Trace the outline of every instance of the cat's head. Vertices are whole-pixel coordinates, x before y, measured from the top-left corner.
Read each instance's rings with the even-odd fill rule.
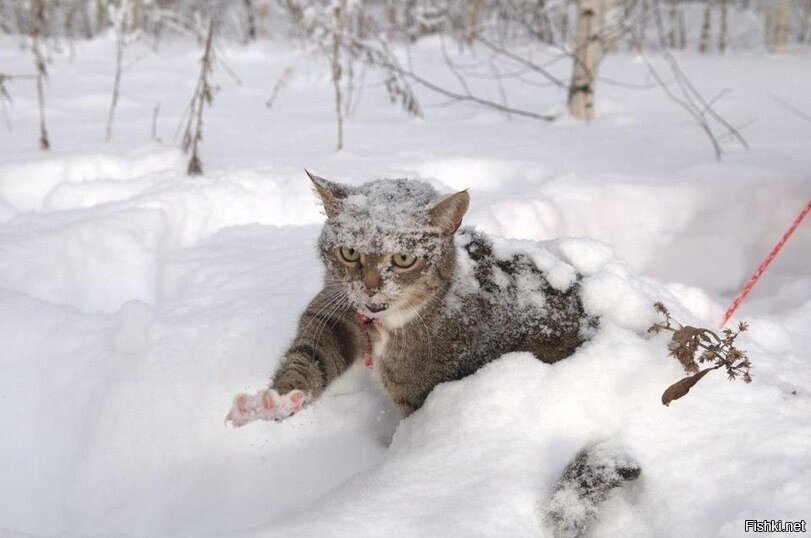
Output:
[[[463,191],[442,198],[430,184],[418,180],[397,179],[373,181],[356,187],[340,184],[308,174],[323,204],[327,218],[319,242],[320,255],[327,269],[327,285],[344,301],[361,314],[369,318],[378,318],[385,326],[396,328],[410,321],[448,285],[453,273],[455,255],[453,237],[468,207],[470,195]]]

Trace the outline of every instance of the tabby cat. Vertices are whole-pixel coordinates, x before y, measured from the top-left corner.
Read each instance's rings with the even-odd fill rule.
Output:
[[[571,355],[596,326],[596,320],[583,313],[578,284],[553,286],[527,253],[501,253],[483,233],[459,226],[470,202],[465,190],[442,198],[429,183],[408,179],[380,180],[352,188],[308,174],[328,216],[316,248],[326,268],[324,287],[301,315],[296,335],[269,387],[253,395],[239,394],[225,420],[238,427],[254,420],[283,420],[320,396],[328,385],[360,358],[374,367],[383,386],[404,417],[419,409],[432,389],[439,383],[461,379],[508,352],[530,352],[543,362],[552,363]],[[543,521],[555,537],[582,536],[610,490],[638,477],[640,470],[631,457],[598,443],[583,449],[566,468],[545,507]]]
[[[238,395],[226,420],[237,427],[256,419],[280,420],[300,410],[304,404],[318,398],[328,385],[360,358],[374,364],[383,386],[404,417],[419,409],[430,392],[439,383],[461,379],[505,353],[527,351],[549,364],[573,354],[594,321],[584,314],[576,283],[565,290],[554,289],[528,255],[521,253],[499,258],[487,236],[468,227],[458,230],[469,203],[469,194],[464,190],[441,199],[430,184],[410,179],[378,180],[353,188],[310,175],[328,217],[318,242],[318,252],[327,269],[323,290],[314,298],[300,318],[297,333],[269,387],[255,395]]]

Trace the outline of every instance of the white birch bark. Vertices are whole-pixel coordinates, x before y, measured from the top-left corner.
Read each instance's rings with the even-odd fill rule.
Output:
[[[587,121],[593,118],[594,112],[594,98],[596,71],[600,52],[600,42],[597,34],[599,15],[599,0],[577,0],[577,29],[574,52],[574,63],[572,80],[570,85],[568,103],[571,114],[576,118]]]
[[[790,0],[778,0],[775,34],[775,44],[776,50],[782,52],[786,50],[787,43],[788,39],[789,27]]]

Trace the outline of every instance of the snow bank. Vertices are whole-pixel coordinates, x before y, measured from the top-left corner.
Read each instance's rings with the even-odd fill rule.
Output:
[[[806,440],[811,430],[804,419],[811,410],[808,398],[799,398],[766,383],[745,386],[714,378],[668,409],[658,402],[663,388],[682,375],[674,360],[664,358],[662,338],[648,339],[606,321],[597,336],[572,357],[555,365],[545,365],[527,354],[509,354],[462,381],[444,384],[435,389],[422,409],[400,425],[385,459],[376,467],[331,492],[302,513],[256,530],[251,536],[278,535],[311,536],[326,532],[333,536],[378,535],[530,536],[538,533],[539,509],[566,464],[585,443],[605,438],[625,445],[644,467],[640,482],[612,494],[594,531],[594,536],[740,536],[744,518],[759,514],[777,514],[788,520],[804,518],[806,503],[801,494],[809,477],[805,469],[809,454]],[[622,313],[622,306],[611,312],[627,325],[634,325],[644,312]],[[744,414],[728,411],[735,419],[718,409],[746,409]],[[606,293],[612,287],[609,283],[599,287]],[[778,439],[768,433],[782,431]],[[757,443],[741,442],[756,437]],[[722,504],[712,501],[722,495]]]
[[[809,227],[802,227],[740,312],[753,326],[740,340],[755,364],[751,386],[708,375],[688,396],[665,409],[658,401],[663,389],[682,375],[676,362],[666,357],[664,337],[647,338],[653,300],[663,300],[680,320],[711,326],[718,318],[733,291],[747,277],[811,194],[808,124],[769,97],[791,87],[793,96],[811,96],[807,54],[679,55],[684,68],[707,95],[735,87],[718,105],[735,124],[758,120],[745,130],[752,151],[729,150],[724,164],[716,164],[699,132],[655,90],[635,92],[603,84],[598,93],[598,117],[586,128],[568,121],[549,125],[462,107],[436,108],[434,96],[420,94],[429,115],[422,121],[407,120],[371,87],[346,129],[346,151],[336,154],[329,79],[323,63],[307,61],[270,112],[264,106],[268,91],[295,53],[267,43],[228,48],[229,63],[245,81],[240,87],[224,77],[207,116],[203,155],[206,177],[189,179],[170,139],[191,92],[200,53],[187,43],[165,43],[160,54],[127,48],[144,57],[125,73],[113,144],[102,146],[114,54],[112,41],[77,42],[75,60],[55,51],[47,89],[52,152],[37,150],[35,89],[14,83],[9,118],[15,130],[0,129],[0,402],[0,530],[38,535],[417,535],[533,535],[539,532],[538,508],[566,463],[585,442],[604,437],[628,445],[644,468],[639,483],[610,497],[594,536],[739,536],[745,518],[801,519],[809,505],[809,365],[811,290]],[[298,314],[320,285],[314,247],[322,217],[302,169],[356,185],[379,177],[421,177],[445,192],[470,187],[472,203],[466,222],[500,236],[544,242],[523,244],[560,288],[582,273],[585,307],[603,317],[602,329],[574,357],[550,367],[521,354],[501,358],[470,378],[437,387],[424,408],[402,423],[363,368],[353,369],[307,411],[285,422],[228,430],[221,424],[233,395],[265,383],[291,335]],[[508,80],[511,103],[540,108],[561,102],[562,94]],[[615,54],[601,65],[605,76],[643,84],[646,69],[631,55]],[[31,57],[6,38],[0,38],[0,62],[8,72],[29,72]],[[448,73],[430,42],[412,49],[413,63],[439,80]],[[150,140],[151,110],[160,101],[159,144]],[[546,240],[561,237],[554,250]]]

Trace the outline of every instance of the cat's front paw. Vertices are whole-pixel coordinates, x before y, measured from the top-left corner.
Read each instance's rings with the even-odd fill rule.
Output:
[[[310,398],[310,394],[300,390],[294,390],[282,395],[270,388],[259,391],[255,395],[239,394],[235,397],[230,411],[225,418],[225,425],[231,424],[235,427],[239,427],[256,420],[267,420],[280,421],[299,411]]]

